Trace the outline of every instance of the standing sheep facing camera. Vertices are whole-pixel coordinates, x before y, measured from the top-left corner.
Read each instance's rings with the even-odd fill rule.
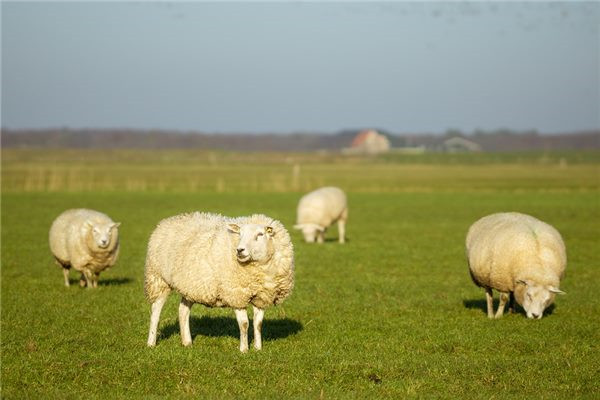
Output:
[[[229,307],[234,309],[240,332],[240,352],[248,351],[248,318],[246,309],[249,304],[253,306],[254,347],[259,351],[262,347],[261,330],[265,308],[280,303],[291,294],[294,284],[294,266],[293,247],[288,232],[280,222],[262,215],[253,215],[248,217],[230,218],[214,214],[194,212],[175,216],[162,220],[151,235],[148,246],[145,269],[145,295],[152,304],[149,334],[147,344],[153,347],[156,343],[158,326],[161,310],[172,289],[182,295],[179,310],[179,320],[181,337],[184,347],[192,344],[189,321],[190,309],[195,302],[210,307]]]
[[[119,241],[118,228],[121,223],[115,223],[110,217],[100,212],[88,209],[71,209],[62,213],[54,220],[49,233],[49,243],[51,251],[57,262],[63,269],[65,287],[70,285],[68,276],[70,267],[81,272],[80,286],[97,287],[100,272],[114,265],[117,259],[119,251]]]
[[[297,209],[297,222],[294,228],[302,231],[305,241],[323,243],[324,241],[324,235],[327,228],[337,221],[338,225],[339,243],[345,243],[345,226],[348,216],[348,212],[347,199],[345,193],[340,189],[336,187],[323,187],[304,195],[300,200]]]
[[[492,288],[500,292],[500,302],[494,318],[502,318],[506,302],[511,298],[510,308],[512,308],[512,295],[525,310],[528,318],[540,319],[546,307],[554,301],[555,294],[565,294],[559,288],[560,281],[564,276],[567,261],[564,243],[558,231],[548,224],[528,215],[514,212],[492,214],[478,220],[470,227],[466,239],[466,251],[471,276],[475,284],[486,289],[487,311],[489,319],[494,317]]]

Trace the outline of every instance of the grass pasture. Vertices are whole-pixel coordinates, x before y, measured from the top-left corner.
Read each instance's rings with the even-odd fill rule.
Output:
[[[600,275],[600,153],[399,156],[371,159],[299,154],[247,155],[185,151],[139,151],[9,150],[2,150],[1,315],[1,389],[3,398],[495,398],[600,398],[600,302],[597,295]],[[240,354],[237,323],[231,310],[193,306],[191,322],[193,346],[181,347],[177,317],[178,298],[172,294],[162,313],[157,347],[145,348],[150,309],[143,296],[143,267],[148,236],[159,219],[185,211],[202,210],[237,216],[259,211],[281,220],[289,229],[294,223],[296,204],[302,192],[329,183],[347,189],[350,206],[347,245],[336,244],[337,230],[333,228],[323,246],[304,244],[298,231],[291,231],[296,257],[296,288],[283,305],[267,310],[263,330],[263,351]],[[470,281],[464,255],[464,237],[470,224],[485,214],[508,210],[530,213],[554,225],[564,236],[569,258],[566,277],[561,286],[568,295],[560,297],[542,320],[530,321],[521,312],[496,321],[486,319],[484,292]],[[101,274],[98,290],[80,290],[73,271],[71,288],[62,287],[62,272],[52,262],[47,243],[48,226],[61,211],[74,207],[97,208],[121,223],[121,255],[115,268]]]

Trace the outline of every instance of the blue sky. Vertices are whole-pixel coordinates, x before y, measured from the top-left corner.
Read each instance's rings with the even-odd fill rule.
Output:
[[[412,2],[318,3],[93,2],[2,2],[2,126],[9,128],[44,128],[49,127],[169,129],[184,131],[225,132],[333,132],[346,128],[378,127],[396,133],[443,132],[449,129],[495,129],[536,130],[550,133],[600,128],[600,2],[524,2],[432,3]]]

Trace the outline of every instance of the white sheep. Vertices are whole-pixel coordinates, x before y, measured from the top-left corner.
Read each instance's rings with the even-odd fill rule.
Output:
[[[69,285],[69,270],[72,266],[76,271],[81,271],[80,286],[97,287],[99,273],[114,265],[117,259],[119,251],[119,241],[118,228],[120,224],[115,222],[104,213],[88,209],[69,209],[61,214],[54,220],[49,233],[49,241],[50,249],[57,262],[63,269],[65,287]]]
[[[254,347],[259,351],[262,347],[261,332],[264,309],[269,306],[279,304],[290,295],[294,285],[294,267],[293,246],[287,231],[280,222],[262,215],[254,215],[247,217],[230,218],[214,214],[195,212],[175,216],[162,220],[151,235],[148,246],[145,269],[145,295],[152,304],[150,326],[147,344],[153,347],[156,343],[157,331],[161,310],[172,289],[182,295],[179,310],[179,319],[181,338],[184,347],[192,344],[189,322],[190,309],[195,302],[210,307],[229,307],[234,309],[240,332],[240,352],[248,351],[248,319],[246,308],[251,304],[253,308]]]
[[[528,215],[514,212],[492,214],[478,220],[470,227],[466,239],[466,251],[470,273],[474,283],[486,290],[487,310],[489,319],[494,317],[492,288],[500,292],[500,302],[494,318],[500,318],[503,314],[505,305],[510,298],[510,310],[514,299],[525,309],[528,318],[541,318],[546,307],[554,301],[555,294],[565,294],[559,288],[567,263],[565,245],[558,231],[548,224]]]
[[[303,196],[300,200],[297,209],[297,222],[294,228],[302,231],[305,241],[323,243],[324,241],[324,234],[328,227],[337,221],[338,223],[339,243],[345,243],[345,226],[348,216],[348,209],[346,195],[342,190],[336,187],[322,187]]]

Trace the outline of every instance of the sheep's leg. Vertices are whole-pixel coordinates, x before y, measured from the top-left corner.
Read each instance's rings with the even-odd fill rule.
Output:
[[[179,308],[179,317],[180,333],[183,346],[188,346],[192,344],[192,338],[191,336],[189,320],[191,308],[193,306],[193,302],[190,301],[183,297],[182,296]]]
[[[90,271],[86,269],[83,271],[83,275],[84,275],[87,287],[89,289],[93,287],[93,273]]]
[[[348,210],[346,207],[342,213],[340,218],[338,221],[338,223],[339,243],[345,243],[345,228],[346,220],[348,216]]]
[[[86,284],[85,274],[82,272],[80,276],[79,285],[79,286],[83,288],[84,286],[85,288]]]
[[[253,306],[253,317],[254,339],[254,347],[257,351],[262,349],[262,338],[261,334],[262,324],[264,316],[264,310]]]
[[[493,293],[491,288],[485,288],[486,292],[487,310],[488,319],[489,318],[494,318],[493,305]]]
[[[63,269],[64,283],[66,287],[68,287],[70,286],[69,277],[69,269],[64,267],[61,269]]]
[[[324,243],[324,231],[318,231],[317,234],[317,242],[320,243]]]
[[[345,220],[341,219],[338,222],[339,244],[340,243],[345,243]]]
[[[149,333],[147,343],[147,345],[151,347],[156,345],[158,327],[161,311],[166,301],[168,296],[168,292],[162,296],[157,298],[152,304],[151,309],[151,313]]]
[[[60,266],[63,272],[65,286],[68,287],[70,286],[69,277],[69,270],[71,267],[68,263],[64,264],[57,258],[55,258],[55,263],[59,266]]]
[[[500,300],[498,308],[496,313],[495,316],[496,319],[500,318],[503,316],[504,310],[506,304],[509,300],[509,294],[504,292],[500,292]]]
[[[93,284],[93,287],[96,288],[97,288],[98,284],[99,277],[99,273],[94,273],[93,276],[92,280]]]
[[[237,321],[239,326],[240,332],[240,352],[248,352],[248,331],[249,323],[246,309],[234,309]]]

